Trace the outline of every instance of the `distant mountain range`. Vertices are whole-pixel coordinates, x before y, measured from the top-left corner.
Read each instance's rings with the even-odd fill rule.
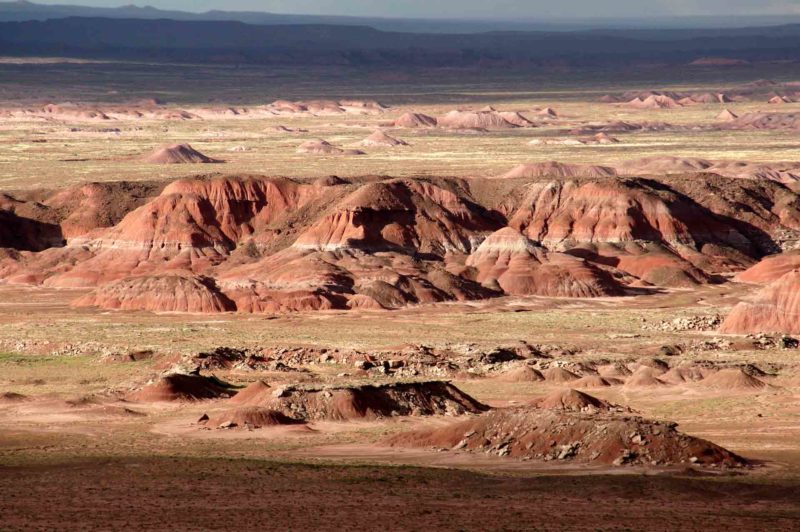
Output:
[[[443,34],[382,31],[368,26],[317,25],[255,25],[232,21],[190,21],[159,19],[72,18],[0,23],[0,55],[54,55],[111,59],[272,64],[316,64],[454,66],[493,64],[554,63],[574,65],[634,64],[643,62],[686,63],[702,57],[720,57],[745,61],[800,61],[800,25],[759,28],[704,30],[633,30],[622,32],[607,30],[544,32],[493,32],[474,34]]]
[[[0,3],[0,21],[16,22],[74,17],[129,19],[166,19],[186,21],[233,21],[259,25],[345,25],[368,26],[385,31],[421,33],[478,33],[492,31],[567,31],[620,28],[629,29],[677,29],[732,28],[784,25],[791,23],[800,23],[800,16],[755,16],[743,17],[717,16],[654,18],[565,19],[497,20],[390,18],[279,14],[264,12],[243,12],[214,10],[202,13],[168,10],[130,5],[113,8],[105,8],[71,5],[46,5],[21,0]]]

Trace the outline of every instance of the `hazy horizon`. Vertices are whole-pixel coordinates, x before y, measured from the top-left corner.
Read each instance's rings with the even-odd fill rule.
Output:
[[[520,18],[530,20],[567,19],[577,20],[598,19],[649,19],[679,17],[744,17],[800,15],[800,0],[674,0],[666,2],[644,4],[638,0],[610,0],[600,3],[587,0],[565,0],[555,3],[544,0],[497,0],[489,4],[483,0],[396,0],[390,4],[376,0],[229,0],[223,2],[216,0],[148,0],[144,2],[133,2],[106,0],[36,0],[35,4],[62,5],[77,5],[93,7],[119,7],[124,5],[151,6],[159,9],[198,12],[213,10],[238,11],[257,11],[287,14],[331,15],[368,17],[507,20]]]

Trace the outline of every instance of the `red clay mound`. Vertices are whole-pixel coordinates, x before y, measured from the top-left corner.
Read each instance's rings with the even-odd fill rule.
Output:
[[[659,375],[658,379],[666,383],[675,385],[690,382],[696,382],[704,379],[710,372],[698,366],[686,365],[688,366],[680,366],[672,368],[663,374]]]
[[[640,109],[673,109],[681,107],[683,106],[670,96],[664,95],[657,95],[653,94],[644,99],[638,97],[628,102],[629,106]]]
[[[507,122],[518,127],[536,127],[536,124],[528,119],[519,112],[511,112],[506,111],[502,112],[497,112],[496,114]]]
[[[197,164],[220,163],[224,161],[209,158],[187,144],[176,144],[159,148],[143,159],[143,162],[154,164]]]
[[[544,409],[579,412],[600,411],[607,411],[617,408],[605,401],[574,389],[559,390],[533,403],[539,408]]]
[[[597,367],[597,371],[599,375],[607,379],[621,379],[623,380],[632,374],[631,370],[624,364],[620,363],[611,363],[603,365]]]
[[[668,384],[658,377],[664,372],[662,372],[646,366],[641,366],[625,381],[624,388],[633,389],[655,388],[667,385]]]
[[[356,294],[348,299],[347,307],[351,309],[368,310],[384,310],[388,307],[384,307],[379,301],[372,297],[365,294]]]
[[[227,384],[212,377],[206,377],[194,374],[176,373],[164,376],[128,396],[132,400],[142,402],[158,402],[191,401],[226,398],[232,397],[235,393]]]
[[[777,95],[769,99],[767,103],[772,104],[781,104],[792,103],[792,100],[785,96],[784,96]]]
[[[622,175],[635,175],[640,174],[663,175],[677,173],[687,173],[703,171],[712,167],[713,163],[707,160],[698,158],[684,158],[668,156],[655,156],[627,161],[617,166],[617,171]]]
[[[740,334],[771,332],[776,332],[788,334],[800,334],[800,270],[793,270],[774,281],[762,289],[749,301],[744,301],[737,304],[723,322],[719,331],[725,333]]]
[[[297,153],[303,154],[322,155],[363,155],[365,152],[358,150],[346,150],[333,145],[325,140],[317,139],[319,140],[306,141],[297,148]]]
[[[448,382],[434,382],[402,383],[379,385],[367,385],[348,387],[332,387],[318,388],[286,387],[277,389],[270,400],[263,405],[297,419],[308,420],[325,420],[340,421],[400,416],[458,415],[486,411],[486,407]]]
[[[113,310],[141,310],[157,312],[217,313],[235,310],[235,305],[217,289],[213,280],[209,278],[187,275],[157,275],[159,276],[129,277],[102,285],[89,294],[73,302],[76,307],[96,307]]]
[[[369,147],[387,147],[408,146],[407,142],[394,138],[381,130],[377,130],[359,144],[362,146]]]
[[[714,373],[699,382],[699,386],[709,389],[731,391],[746,391],[759,390],[768,386],[766,383],[746,373],[740,368],[727,368]]]
[[[611,136],[604,132],[599,132],[589,139],[590,143],[605,144],[616,144],[620,142],[617,138]]]
[[[716,116],[717,120],[728,122],[732,122],[740,117],[734,113],[726,108]]]
[[[610,167],[575,164],[560,163],[553,161],[548,162],[525,164],[516,167],[500,177],[504,179],[535,178],[547,177],[558,178],[589,177],[612,177],[617,175],[617,171]]]
[[[249,405],[249,406],[262,404],[270,399],[273,391],[269,384],[262,380],[258,380],[238,392],[234,397],[230,399],[230,403],[240,405]]]
[[[575,389],[598,389],[613,386],[618,384],[622,384],[622,381],[617,379],[602,377],[598,375],[587,375],[577,380],[570,382],[570,386]]]
[[[800,250],[795,250],[767,257],[755,265],[736,276],[736,280],[742,282],[761,284],[771,283],[790,272],[800,268]]]
[[[648,368],[652,370],[653,374],[657,375],[661,375],[669,370],[669,364],[666,362],[658,358],[645,356],[638,359],[630,368],[636,370],[640,368]]]
[[[209,427],[230,429],[241,428],[256,429],[265,427],[301,424],[304,422],[289,417],[282,413],[265,408],[254,406],[233,409],[213,416],[204,424]]]
[[[22,394],[17,393],[13,392],[4,392],[0,394],[0,404],[10,404],[24,402],[28,400],[28,397]]]
[[[546,461],[557,460],[572,463],[615,465],[658,465],[689,464],[739,467],[747,464],[744,459],[708,441],[685,435],[677,431],[674,424],[649,421],[638,417],[605,412],[579,413],[539,409],[527,406],[518,408],[494,410],[481,416],[442,427],[399,434],[384,440],[387,445],[401,447],[431,447]]]
[[[436,127],[438,123],[436,118],[424,114],[408,112],[402,115],[394,123],[394,127],[407,128],[423,128]]]
[[[579,376],[572,372],[562,367],[554,366],[543,371],[542,374],[545,378],[546,381],[553,383],[568,383],[579,379]]]
[[[733,129],[777,130],[796,130],[800,129],[800,113],[786,113],[776,112],[772,113],[756,112],[742,115],[738,118],[725,126],[725,127]]]
[[[545,377],[537,370],[527,365],[520,365],[520,366],[505,372],[497,376],[495,380],[502,382],[537,382],[545,380]]]
[[[547,251],[537,246],[525,236],[512,228],[506,227],[489,236],[466,261],[466,265],[477,269],[477,281],[487,286],[498,285],[508,295],[536,295],[554,297],[592,297],[616,295],[621,294],[621,288],[613,279],[582,260],[568,255]]]
[[[501,129],[516,128],[521,126],[508,121],[501,113],[494,111],[475,112],[471,111],[452,111],[444,116],[437,119],[437,123],[441,127],[452,129]]]

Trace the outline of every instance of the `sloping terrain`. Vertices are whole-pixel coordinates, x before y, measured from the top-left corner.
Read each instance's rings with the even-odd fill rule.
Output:
[[[54,193],[41,191],[44,201],[5,195],[0,214],[9,220],[0,242],[6,248],[0,261],[0,277],[12,283],[95,289],[75,304],[112,309],[182,312],[274,312],[354,308],[389,309],[415,304],[478,299],[500,296],[594,297],[624,295],[627,286],[688,286],[714,281],[719,275],[743,271],[800,235],[800,201],[796,193],[774,181],[672,176],[656,179],[564,176],[556,170],[554,177],[518,177],[496,180],[362,178],[351,183],[334,178],[312,182],[255,176],[215,176],[180,179],[163,188],[89,185]]]

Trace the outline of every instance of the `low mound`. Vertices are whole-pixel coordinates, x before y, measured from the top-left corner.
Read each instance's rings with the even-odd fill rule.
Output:
[[[622,163],[616,167],[617,171],[623,175],[628,175],[651,174],[655,175],[678,174],[704,171],[713,167],[713,162],[700,158],[665,156],[652,156],[638,159],[629,160]]]
[[[502,382],[537,382],[545,380],[545,377],[537,370],[527,365],[522,365],[497,376],[495,380]]]
[[[321,177],[314,181],[314,186],[319,187],[332,187],[341,185],[349,183],[346,180],[334,175],[329,176]]]
[[[314,140],[306,141],[297,148],[297,153],[303,154],[322,155],[362,155],[365,153],[359,150],[347,150],[337,147],[326,141],[320,139],[318,140]]]
[[[641,366],[625,381],[624,388],[650,388],[664,386],[667,384],[657,377],[662,374],[662,372],[646,366]]]
[[[359,144],[362,146],[369,147],[388,147],[407,146],[408,144],[404,141],[395,138],[387,134],[381,130],[377,130]]]
[[[590,143],[593,142],[599,144],[615,144],[621,142],[616,138],[611,136],[604,132],[599,132],[589,139]]]
[[[257,405],[269,400],[273,391],[269,384],[262,380],[258,380],[238,392],[230,401],[232,404],[243,405]]]
[[[699,385],[705,388],[717,390],[734,391],[760,390],[768,386],[766,383],[746,373],[740,368],[727,368],[719,371],[711,375],[699,382]]]
[[[477,112],[469,111],[451,111],[444,116],[437,119],[438,126],[453,129],[504,129],[521,127],[519,125],[509,122],[501,113],[494,111],[482,111]]]
[[[191,401],[225,398],[233,396],[236,392],[227,384],[213,377],[207,377],[195,374],[174,373],[162,377],[144,387],[140,390],[129,395],[130,400],[142,402],[158,402]]]
[[[726,121],[726,122],[733,121],[740,117],[734,113],[726,108],[716,116],[717,120]]]
[[[574,389],[567,389],[557,391],[533,403],[538,407],[544,409],[582,412],[580,411],[610,410],[614,408],[612,404]]]
[[[577,380],[579,379],[578,375],[562,367],[552,367],[542,372],[542,373],[546,381],[554,383],[565,383]]]
[[[159,148],[143,159],[144,162],[152,164],[200,164],[219,163],[224,162],[206,156],[193,148],[188,144],[176,144]]]
[[[560,163],[554,161],[540,163],[524,164],[516,167],[500,177],[506,179],[550,177],[559,178],[592,177],[613,177],[618,174],[613,168],[609,167],[590,165]]]
[[[800,113],[785,113],[777,112],[771,113],[756,112],[744,114],[726,126],[732,129],[780,130],[796,130],[800,129]]]
[[[767,103],[772,104],[781,104],[792,103],[792,100],[785,96],[784,96],[777,95],[769,99]]]
[[[424,114],[408,112],[404,114],[394,122],[394,127],[411,128],[424,128],[437,126],[437,119],[433,117]]]
[[[672,368],[657,378],[660,380],[669,384],[681,384],[687,382],[695,382],[703,380],[705,377],[707,372],[700,367],[688,365]]]
[[[736,280],[742,282],[764,284],[773,282],[790,272],[800,268],[800,250],[795,250],[771,256],[765,258],[755,265],[737,275]]]
[[[610,363],[597,367],[598,374],[607,379],[625,379],[631,375],[632,371],[625,365],[621,363]]]
[[[75,301],[73,305],[79,307],[96,307],[113,310],[141,310],[155,312],[213,313],[235,311],[235,305],[217,289],[212,279],[202,277],[175,275],[158,275],[127,278],[105,284],[99,287],[91,293]]]
[[[17,393],[13,392],[4,392],[0,394],[0,404],[9,403],[17,403],[27,401],[28,397],[22,394]]]
[[[670,96],[653,94],[644,99],[638,97],[628,102],[629,106],[640,109],[672,109],[681,107],[683,106]]]
[[[640,357],[634,364],[633,369],[637,370],[643,367],[652,369],[655,375],[659,375],[668,371],[670,367],[668,363],[656,357]]]
[[[719,332],[735,334],[774,332],[789,334],[800,334],[800,270],[794,270],[779,278],[762,289],[749,301],[744,301],[737,304],[723,322]]]
[[[598,375],[588,375],[571,382],[569,385],[576,389],[589,389],[609,387],[621,383],[618,380],[605,378]]]
[[[479,417],[441,427],[398,434],[385,440],[386,445],[401,447],[432,447],[546,461],[555,460],[602,465],[665,465],[692,463],[703,466],[720,466],[739,467],[747,464],[744,459],[710,442],[680,433],[672,423],[655,422],[636,417],[605,412],[579,413],[539,409],[527,406],[518,408],[494,410]]]
[[[221,413],[212,417],[206,422],[206,426],[220,428],[248,428],[257,429],[263,427],[302,424],[303,422],[287,416],[280,412],[260,407],[241,407]]]
[[[403,383],[346,387],[307,388],[290,386],[278,389],[273,393],[271,399],[262,405],[297,419],[341,421],[363,419],[374,419],[393,416],[459,415],[484,411],[488,408],[446,381]]]

